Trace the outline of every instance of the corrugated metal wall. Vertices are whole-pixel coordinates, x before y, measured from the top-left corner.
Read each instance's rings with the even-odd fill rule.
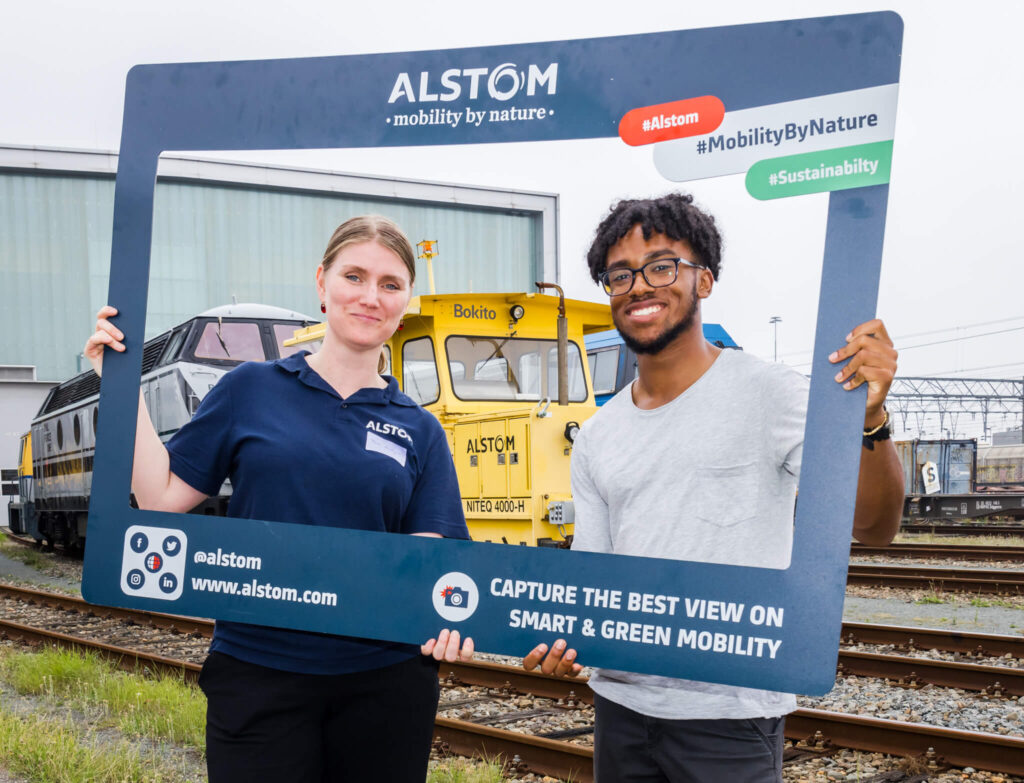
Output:
[[[187,182],[160,182],[156,189],[147,339],[203,309],[237,300],[267,303],[319,316],[313,276],[329,237],[337,225],[349,217],[370,212],[386,214],[401,225],[413,243],[423,239],[438,239],[440,256],[433,264],[438,292],[531,290],[543,263],[538,256],[540,225],[535,215],[447,205]],[[106,299],[110,256],[114,182],[108,178],[0,172],[0,328],[4,337],[0,347],[0,364],[37,365],[39,380],[62,380],[79,371],[78,355],[91,326],[93,314]],[[426,264],[420,261],[415,294],[429,291]]]

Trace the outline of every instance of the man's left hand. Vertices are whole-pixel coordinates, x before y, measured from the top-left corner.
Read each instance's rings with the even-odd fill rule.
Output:
[[[834,379],[847,390],[852,390],[867,382],[868,388],[864,428],[869,430],[881,424],[884,418],[882,407],[896,373],[898,354],[881,320],[873,319],[854,328],[846,337],[847,345],[829,355],[829,362],[835,363],[850,360],[837,374]]]

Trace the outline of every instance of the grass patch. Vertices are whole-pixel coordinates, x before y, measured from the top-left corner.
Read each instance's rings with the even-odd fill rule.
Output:
[[[21,562],[37,570],[43,570],[47,564],[43,555],[36,548],[30,548],[17,544],[11,543],[6,534],[0,534],[0,553],[13,560]]]
[[[914,603],[919,605],[924,604],[944,604],[948,601],[943,597],[936,594],[927,594],[915,600]]]
[[[146,675],[118,670],[94,654],[52,649],[39,653],[12,652],[0,659],[0,677],[20,693],[43,696],[76,709],[97,713],[104,724],[113,726],[127,736],[165,739],[201,750],[205,750],[205,699],[198,688],[186,683],[180,675]]]
[[[142,783],[158,783],[184,780],[179,773],[162,767],[158,758],[147,758],[125,741],[107,742],[77,732],[72,724],[56,720],[50,720],[34,715],[16,715],[0,710],[0,759],[10,772],[27,778],[34,783],[120,783],[127,781]]]
[[[429,769],[426,783],[500,783],[504,780],[502,764],[492,760],[483,760],[454,757],[437,762]]]
[[[984,598],[976,597],[971,599],[969,603],[972,607],[985,608],[991,607],[1010,608],[1020,608],[1019,606],[1010,601],[996,598]]]

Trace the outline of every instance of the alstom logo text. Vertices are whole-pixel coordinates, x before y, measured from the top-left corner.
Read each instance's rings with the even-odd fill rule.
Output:
[[[482,86],[488,95],[495,100],[506,101],[524,91],[527,96],[533,96],[542,88],[546,88],[548,95],[555,95],[557,87],[558,63],[552,63],[542,70],[540,66],[530,64],[525,71],[519,70],[515,63],[504,63],[493,69],[484,67],[463,69],[451,68],[442,72],[437,82],[428,70],[415,75],[404,72],[397,76],[388,101],[393,104],[400,99],[405,99],[408,103],[449,102],[461,98],[464,89],[468,89],[468,99],[473,100],[479,98]]]

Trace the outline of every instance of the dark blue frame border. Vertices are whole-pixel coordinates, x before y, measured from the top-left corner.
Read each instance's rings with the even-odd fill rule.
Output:
[[[103,378],[83,593],[94,603],[133,606],[370,637],[420,642],[443,624],[429,604],[435,578],[453,569],[469,574],[480,588],[480,609],[460,627],[473,633],[483,649],[521,653],[551,634],[508,628],[509,601],[488,595],[487,585],[493,576],[780,605],[786,612],[777,659],[698,654],[680,648],[631,645],[576,633],[569,637],[588,664],[788,691],[822,694],[833,685],[860,451],[864,393],[845,393],[831,380],[834,370],[826,357],[853,326],[874,316],[888,192],[887,185],[831,193],[792,566],[784,571],[410,538],[333,529],[140,511],[128,507],[148,284],[156,168],[161,151],[365,147],[513,142],[615,137],[620,118],[632,108],[707,94],[718,95],[728,111],[898,82],[903,23],[895,13],[884,12],[653,34],[496,47],[302,59],[137,66],[129,72],[116,188],[109,302],[118,308],[128,351],[107,356]],[[186,590],[177,603],[127,596],[119,585],[124,533],[131,524],[187,530],[190,548],[214,549],[224,541],[277,556],[271,575],[283,583],[316,577],[346,599],[334,612],[287,604],[259,606]],[[393,113],[441,105],[387,103],[398,72],[440,74],[444,69],[559,63],[556,93],[524,97],[524,104],[545,106],[554,114],[543,122],[403,127],[386,121]],[[464,95],[441,108],[488,110],[507,106],[484,92],[474,101]],[[686,620],[686,627],[728,633],[765,633],[765,628]],[[588,611],[576,606],[575,615],[656,623],[647,615]],[[519,601],[519,608],[560,611],[571,609]],[[384,609],[410,606],[400,619]]]

